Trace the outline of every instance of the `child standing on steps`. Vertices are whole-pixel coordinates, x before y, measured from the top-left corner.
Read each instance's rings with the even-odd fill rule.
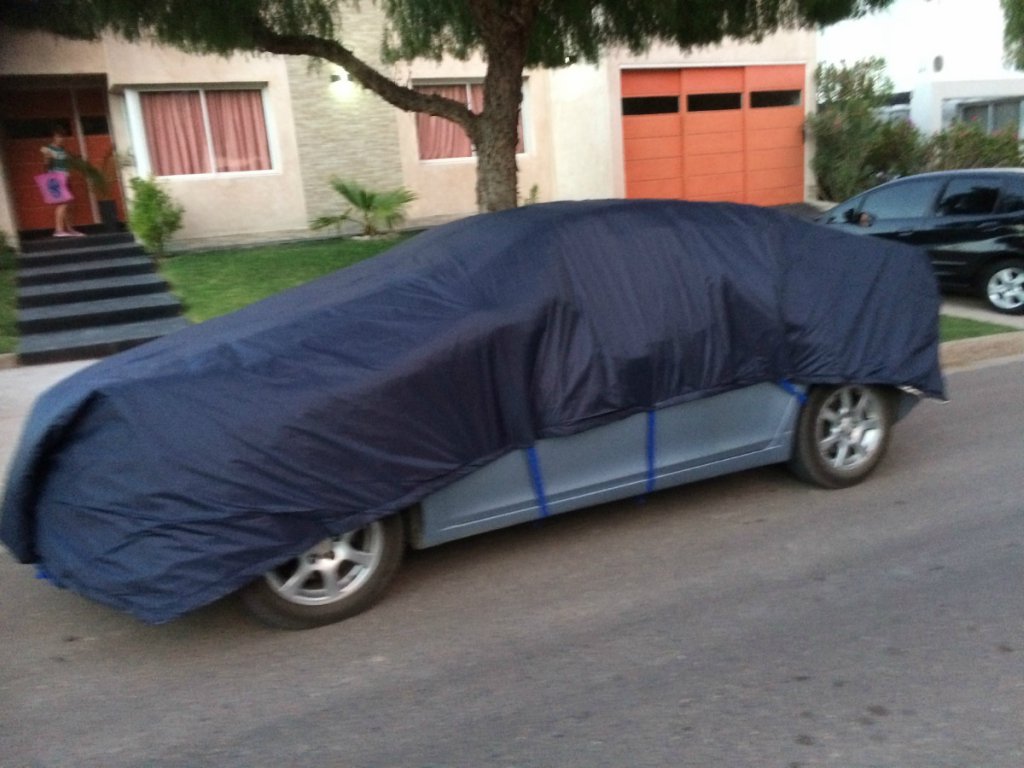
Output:
[[[66,177],[70,169],[70,157],[68,152],[64,147],[66,133],[63,126],[55,126],[51,143],[41,148],[47,172],[63,173]],[[84,233],[77,231],[68,224],[68,201],[55,204],[55,222],[54,237],[82,237]]]

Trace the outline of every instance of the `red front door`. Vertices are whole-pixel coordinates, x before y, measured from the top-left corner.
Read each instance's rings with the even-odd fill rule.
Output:
[[[13,196],[16,221],[20,231],[54,228],[53,207],[43,202],[35,181],[36,176],[46,170],[41,148],[50,143],[55,125],[61,125],[68,134],[65,145],[69,152],[81,157],[103,173],[108,182],[108,189],[101,195],[115,201],[119,219],[123,220],[123,199],[117,178],[113,144],[109,132],[105,89],[100,86],[71,86],[27,90],[7,90],[2,96],[3,150],[4,170],[9,179],[9,190]],[[72,172],[69,183],[74,199],[69,207],[69,219],[73,227],[99,223],[97,195],[81,174]]]

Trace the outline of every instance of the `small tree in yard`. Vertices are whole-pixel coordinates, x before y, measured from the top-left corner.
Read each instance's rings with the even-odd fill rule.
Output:
[[[190,51],[222,53],[241,51],[311,56],[342,66],[356,82],[400,109],[434,115],[457,123],[471,139],[477,154],[477,202],[482,211],[511,208],[517,205],[516,145],[523,72],[528,67],[559,67],[576,60],[596,61],[605,49],[622,46],[638,53],[657,41],[687,48],[718,43],[726,37],[757,40],[779,28],[827,24],[890,4],[892,0],[597,0],[590,2],[545,0],[380,0],[388,22],[383,50],[389,61],[450,56],[463,60],[478,52],[486,62],[483,109],[478,114],[459,102],[402,85],[363,61],[344,42],[344,14],[359,10],[358,0],[234,0],[227,2],[108,0],[18,0],[0,3],[0,25],[45,30],[66,36],[90,39],[108,31],[130,39],[149,38]]]
[[[312,228],[317,229],[333,226],[339,227],[349,222],[355,222],[361,226],[363,236],[377,236],[390,231],[405,219],[405,207],[415,199],[416,195],[404,187],[380,192],[374,192],[353,181],[346,181],[335,178],[331,180],[332,187],[348,202],[349,207],[340,214],[333,216],[321,216],[311,223]]]
[[[894,160],[918,152],[919,136],[911,126],[888,125],[878,112],[892,94],[892,84],[884,75],[885,61],[880,58],[869,58],[848,66],[843,65],[819,64],[814,73],[819,111],[808,118],[807,124],[816,144],[812,167],[818,183],[819,193],[824,199],[843,200],[889,176]]]
[[[130,179],[132,194],[129,215],[129,227],[148,250],[159,258],[164,257],[166,241],[181,227],[184,208],[173,201],[169,194],[152,179],[144,179],[137,177]]]

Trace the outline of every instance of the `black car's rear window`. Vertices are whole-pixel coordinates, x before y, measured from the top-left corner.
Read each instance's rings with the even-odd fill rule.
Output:
[[[1002,214],[1007,213],[1014,213],[1024,211],[1024,174],[1020,175],[1015,175],[1004,179],[1002,186],[1002,193],[996,207],[996,213]]]
[[[994,211],[1000,190],[999,180],[995,178],[975,177],[953,178],[947,186],[936,208],[936,215],[941,216],[962,216],[990,214]]]

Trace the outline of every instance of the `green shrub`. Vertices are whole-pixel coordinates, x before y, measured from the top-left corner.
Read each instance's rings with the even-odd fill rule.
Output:
[[[168,193],[151,178],[145,179],[135,177],[130,180],[132,195],[129,214],[129,228],[150,252],[159,257],[164,256],[166,243],[175,232],[181,228],[184,208],[174,202]]]
[[[883,121],[877,128],[866,152],[865,161],[876,180],[888,179],[922,172],[927,167],[928,149],[928,142],[924,135],[908,120],[899,119]]]
[[[405,207],[416,198],[416,194],[403,187],[380,192],[370,190],[356,182],[333,178],[330,183],[349,205],[342,213],[332,216],[322,216],[311,222],[311,228],[318,229],[333,226],[340,227],[349,221],[361,226],[361,234],[365,236],[376,236],[391,231],[405,219]]]
[[[1024,165],[1018,138],[1013,132],[1003,132],[989,135],[981,126],[973,123],[958,122],[941,132],[934,135],[928,143],[927,152],[928,158],[927,167],[932,170],[942,170],[964,168],[1013,167]]]
[[[816,149],[812,165],[822,198],[833,200],[843,200],[890,177],[916,171],[921,160],[922,142],[919,132],[911,125],[902,121],[888,121],[877,111],[886,104],[892,92],[892,84],[884,75],[885,61],[879,58],[868,58],[846,67],[820,63],[814,72],[819,111],[808,118],[807,127],[815,142]]]

